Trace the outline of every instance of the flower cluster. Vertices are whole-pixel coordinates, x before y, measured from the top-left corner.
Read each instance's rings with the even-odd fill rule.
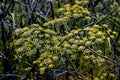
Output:
[[[87,0],[83,1],[83,0],[80,1],[76,0],[76,3],[75,1],[76,4],[75,3],[72,7],[70,4],[66,4],[61,8],[58,9],[59,17],[59,18],[54,19],[43,24],[43,26],[49,26],[55,24],[57,24],[59,27],[61,23],[62,24],[67,23],[71,21],[71,19],[76,19],[81,18],[81,20],[83,20],[87,21],[85,20],[90,21],[91,19],[91,14],[87,8],[83,6],[82,6],[79,4],[77,3],[82,3],[81,4],[85,3],[85,4],[89,1]]]
[[[92,46],[92,48],[96,50],[96,52],[102,54],[101,46],[97,46],[100,45],[102,45],[107,39],[109,37],[114,38],[117,33],[118,32],[114,32],[109,29],[107,24],[103,24],[102,26],[97,24],[93,24],[89,26],[85,27],[80,27],[81,25],[85,25],[85,23],[91,21],[91,14],[87,8],[84,5],[88,3],[88,0],[76,0],[74,5],[66,4],[61,8],[58,10],[59,14],[59,18],[54,19],[43,24],[44,27],[42,27],[36,24],[34,24],[28,27],[24,27],[23,29],[19,29],[15,30],[15,39],[13,42],[15,49],[16,54],[15,55],[16,59],[20,59],[19,60],[26,56],[28,57],[32,57],[35,56],[36,53],[39,53],[38,59],[33,61],[33,63],[38,65],[39,67],[40,73],[44,73],[45,69],[48,68],[55,68],[59,67],[60,63],[63,63],[65,60],[65,56],[63,56],[67,53],[73,62],[78,59],[80,59],[80,56],[82,56],[81,59],[88,60],[90,60],[85,64],[81,64],[85,67],[87,63],[89,66],[89,61],[91,60],[95,63],[100,63],[96,66],[101,66],[104,61],[105,63],[105,60],[92,54],[91,56],[91,52],[92,53],[86,46]],[[63,24],[65,27],[65,29],[61,30],[64,33],[59,34],[52,29],[54,28],[50,28],[55,26],[58,29],[60,29]],[[76,28],[71,28],[71,26],[74,27]],[[73,22],[71,21],[75,21],[75,23]]]

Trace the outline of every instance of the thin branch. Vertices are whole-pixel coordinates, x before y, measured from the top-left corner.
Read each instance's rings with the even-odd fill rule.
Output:
[[[119,66],[120,68],[120,63],[118,63],[118,62],[107,57],[100,54],[93,49],[88,46],[86,46],[87,48],[93,52],[93,54],[105,59]]]
[[[21,77],[21,79],[25,78],[26,76],[21,75],[17,74],[0,74],[1,77],[11,77],[9,76],[14,77]]]
[[[6,56],[1,52],[0,51],[0,56],[5,59],[6,59]]]

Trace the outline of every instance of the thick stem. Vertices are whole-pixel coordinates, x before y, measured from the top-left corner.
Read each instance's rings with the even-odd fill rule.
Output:
[[[68,54],[65,54],[66,60],[66,72],[67,70],[66,75],[66,80],[68,80],[69,75],[68,70],[68,65],[69,59],[68,61],[69,57],[68,59]]]
[[[5,31],[4,24],[1,18],[0,23],[1,21],[2,33],[3,45],[4,46],[5,56],[6,58],[4,60],[4,71],[2,71],[6,74],[8,72],[10,72],[12,75],[13,72],[11,68],[11,65],[9,59],[8,60],[9,55],[6,43],[6,36]],[[15,80],[15,77],[13,75],[12,79]]]

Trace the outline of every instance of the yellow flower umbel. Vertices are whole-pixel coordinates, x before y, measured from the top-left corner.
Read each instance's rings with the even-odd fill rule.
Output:
[[[55,27],[59,26],[60,28],[61,24],[65,25],[65,24],[69,23],[72,18],[75,19],[80,19],[80,18],[85,20],[86,21],[90,21],[91,19],[91,14],[89,10],[83,5],[85,5],[90,1],[87,0],[75,0],[75,4],[73,5],[69,4],[65,4],[62,8],[60,8],[57,10],[59,15],[58,17],[43,24],[43,26],[49,27],[50,26],[54,25]]]

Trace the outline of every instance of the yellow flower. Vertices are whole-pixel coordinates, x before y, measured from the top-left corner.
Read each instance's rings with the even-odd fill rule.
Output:
[[[115,35],[119,34],[117,32],[113,31],[113,34]]]
[[[91,17],[87,16],[84,18],[87,20],[91,20]]]
[[[102,31],[98,31],[96,35],[99,36],[100,36],[104,33]]]
[[[65,19],[63,18],[59,18],[58,17],[57,22],[61,22]]]
[[[76,5],[77,4],[81,4],[81,3],[79,0],[75,0]]]
[[[118,3],[114,1],[113,6],[118,6]]]
[[[64,10],[64,8],[60,8],[59,7],[58,12],[63,12]]]
[[[49,68],[53,68],[55,66],[53,64],[49,64],[48,66]]]
[[[105,78],[108,74],[107,73],[103,73],[103,75]]]
[[[86,56],[85,54],[84,59],[89,59],[91,57],[87,55]]]
[[[56,32],[52,31],[54,30],[46,29],[45,32],[49,34],[56,35]]]
[[[97,50],[98,53],[102,53],[102,50]]]
[[[71,47],[75,49],[76,47],[77,49],[77,45],[75,44],[74,43]]]
[[[84,44],[88,46],[92,45],[92,42],[91,41],[88,41]]]
[[[32,49],[29,47],[27,47],[26,50],[29,51]]]
[[[101,39],[105,40],[106,38],[107,37],[103,35],[102,34]]]
[[[85,56],[85,54],[89,54],[91,51],[89,49],[85,49],[83,53]]]
[[[73,38],[68,41],[71,43],[73,43],[75,39]]]
[[[78,13],[74,13],[73,16],[75,18],[79,18],[79,14]]]
[[[109,73],[110,78],[111,77],[115,77],[115,76],[113,73]]]
[[[74,44],[78,44],[79,40],[75,40],[74,43]]]
[[[88,11],[87,7],[86,9],[85,7],[83,11],[82,9],[82,12],[87,14],[88,15],[92,14]]]
[[[79,46],[81,47],[78,47],[79,52],[80,51],[85,49],[85,47],[83,46]]]
[[[24,51],[24,48],[23,48],[19,47],[21,48],[16,49],[16,53],[17,51],[18,53]]]
[[[79,44],[80,44],[84,43],[84,40],[79,40]]]
[[[18,35],[19,37],[19,33],[20,34],[24,31],[22,29],[18,29],[16,30],[15,31],[15,35]]]
[[[39,67],[42,67],[44,64],[42,61],[39,65]]]
[[[76,4],[72,6],[71,9],[72,10],[74,10],[79,7],[77,4]]]
[[[88,0],[84,0],[83,2],[84,4],[88,4],[89,1]]]
[[[108,25],[107,24],[103,24],[104,27],[107,28],[108,28]]]
[[[30,29],[28,27],[24,27],[23,30],[26,31]]]
[[[115,37],[114,35],[110,35],[110,36],[113,40]]]
[[[91,30],[91,27],[89,26],[83,29],[83,30],[87,31]]]
[[[66,43],[64,46],[65,48],[69,48],[71,45]]]
[[[33,69],[30,67],[26,68],[23,70],[27,71]]]
[[[70,10],[70,4],[65,4],[64,6],[65,8],[69,8]]]
[[[100,80],[103,80],[104,78],[104,76],[100,76]]]
[[[43,24],[43,26],[47,26],[50,25],[49,22],[47,22]]]
[[[72,37],[72,35],[74,34],[70,33],[69,34],[63,37],[63,39],[66,39]]]
[[[71,12],[65,12],[65,14],[64,12],[65,16],[71,17]]]
[[[76,59],[77,56],[73,54],[74,55],[71,55],[72,60],[73,59]]]
[[[57,56],[53,56],[52,59],[56,61],[57,60],[60,58],[56,55]]]
[[[45,34],[45,37],[50,37],[50,35],[49,34]]]
[[[48,62],[48,60],[46,59],[44,59],[44,64],[47,64]]]
[[[53,61],[49,58],[47,58],[47,64],[53,63],[51,62]]]
[[[73,10],[73,13],[77,13],[78,11],[77,10]]]
[[[39,69],[41,74],[43,74],[45,70],[45,67],[42,67]]]
[[[93,35],[89,36],[90,41],[91,40],[94,40],[96,38],[95,35]]]
[[[99,80],[99,78],[95,77],[94,80]]]
[[[97,38],[96,40],[96,44],[98,42],[102,43],[104,41],[100,38]]]

